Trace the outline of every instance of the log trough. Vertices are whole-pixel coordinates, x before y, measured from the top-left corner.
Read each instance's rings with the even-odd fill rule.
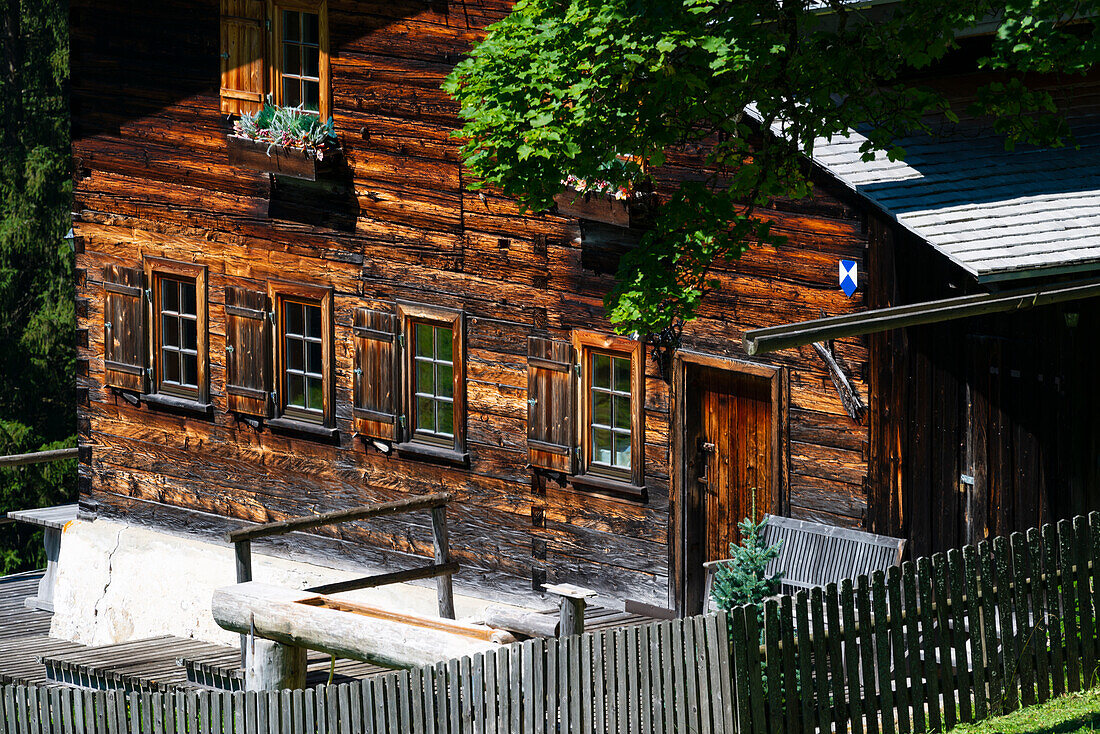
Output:
[[[395,668],[405,668],[434,663],[496,649],[517,640],[510,633],[485,626],[399,612],[362,604],[352,603],[307,591],[299,591],[257,582],[249,582],[217,589],[213,594],[212,610],[215,621],[224,629],[250,636],[252,640],[246,643],[246,687],[254,690],[294,686],[299,678],[296,664],[305,657],[282,647],[313,649],[337,656]],[[264,640],[276,643],[277,647],[265,644]]]

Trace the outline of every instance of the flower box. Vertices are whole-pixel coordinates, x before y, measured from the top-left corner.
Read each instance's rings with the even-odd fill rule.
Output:
[[[600,192],[580,192],[576,189],[568,187],[554,198],[558,214],[591,221],[595,221],[626,228],[641,226],[652,220],[652,216],[657,203],[656,195],[649,192],[635,192],[623,198]]]
[[[320,157],[317,150],[291,146],[281,146],[232,134],[227,137],[230,164],[254,170],[307,181],[316,181],[335,169],[340,157],[340,151],[336,148],[327,148]]]

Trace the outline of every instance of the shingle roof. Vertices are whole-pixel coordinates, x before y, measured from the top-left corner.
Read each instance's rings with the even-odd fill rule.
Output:
[[[1077,147],[1046,149],[1024,146],[1006,153],[1002,138],[988,129],[954,129],[950,135],[913,137],[897,141],[906,151],[905,161],[891,162],[881,153],[875,161],[862,162],[859,148],[866,138],[855,130],[847,137],[816,141],[813,161],[982,282],[1100,268],[1100,118],[1072,121]]]

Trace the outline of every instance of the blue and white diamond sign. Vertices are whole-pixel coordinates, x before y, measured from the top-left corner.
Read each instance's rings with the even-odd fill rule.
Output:
[[[858,285],[857,270],[857,262],[853,260],[839,260],[839,284],[846,296],[851,297],[857,289]]]

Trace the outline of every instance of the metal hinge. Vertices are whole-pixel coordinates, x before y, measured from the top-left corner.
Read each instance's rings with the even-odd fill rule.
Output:
[[[271,312],[267,312],[267,315],[272,324],[274,325],[276,324],[276,320],[274,311],[269,311]]]
[[[399,425],[401,429],[405,429],[406,425],[406,416],[402,414],[399,418]]]
[[[111,321],[106,321],[104,325],[106,329],[112,329],[113,325]]]
[[[975,480],[973,476],[965,474],[961,474],[959,479],[960,483],[965,485],[974,486]]]
[[[153,376],[153,368],[147,366],[146,371],[146,375],[148,379],[152,380]]]
[[[277,391],[271,391],[270,396],[271,400],[277,404],[278,402],[278,395]]]
[[[361,368],[357,367],[353,370],[353,373],[357,376],[361,376],[363,372]]]
[[[235,350],[235,348],[231,345],[226,345],[225,350],[228,353],[232,354]]]
[[[538,402],[537,398],[528,398],[527,402],[529,406],[534,407]]]
[[[580,365],[579,363],[574,365],[574,371],[577,378],[581,377],[581,363]]]
[[[405,347],[405,335],[402,333],[397,335],[399,345],[403,348]]]
[[[151,303],[152,299],[152,296],[151,291],[149,288],[145,288],[144,291],[146,297]]]

